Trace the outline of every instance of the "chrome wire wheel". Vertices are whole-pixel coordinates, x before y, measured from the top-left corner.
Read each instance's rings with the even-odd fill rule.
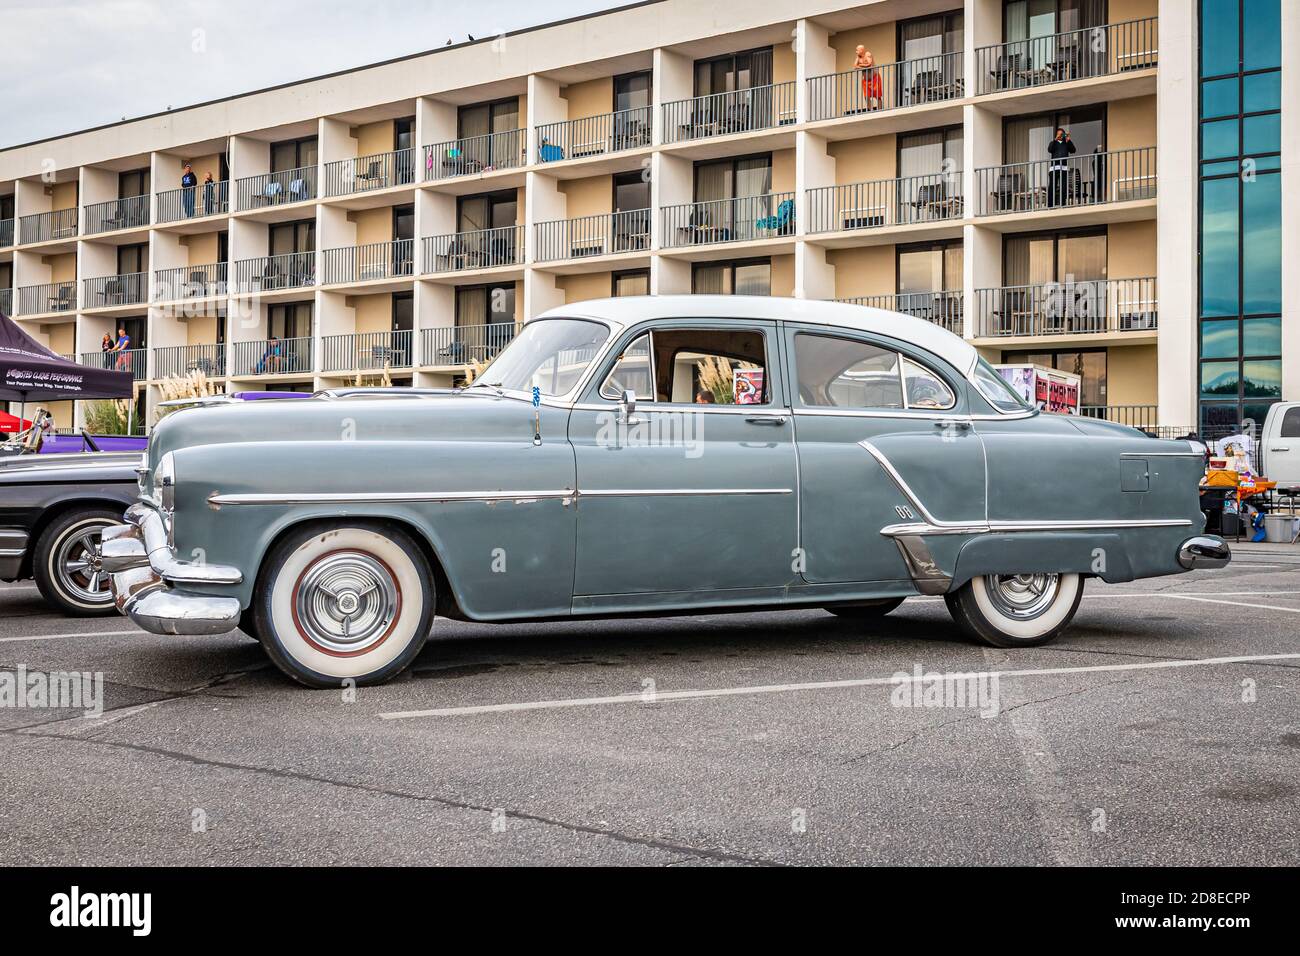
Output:
[[[391,568],[373,555],[360,551],[346,550],[326,554],[310,564],[299,577],[294,596],[294,618],[303,637],[326,654],[345,656],[363,654],[381,644],[391,632],[401,611],[401,589]]]
[[[1053,606],[1060,588],[1060,574],[1018,574],[1014,575],[990,575],[985,578],[988,597],[998,611],[1010,618],[1023,621],[1033,620],[1043,615]]]
[[[103,530],[113,522],[86,523],[76,527],[58,543],[53,561],[53,569],[57,578],[58,585],[74,599],[90,605],[106,605],[112,601],[108,575],[101,567],[100,544]]]

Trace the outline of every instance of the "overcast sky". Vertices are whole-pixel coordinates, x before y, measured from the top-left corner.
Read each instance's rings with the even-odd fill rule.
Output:
[[[461,43],[470,33],[479,38],[626,4],[625,0],[257,0],[0,0],[0,23],[5,63],[0,73],[0,146],[14,145],[191,104],[443,46],[448,38]]]

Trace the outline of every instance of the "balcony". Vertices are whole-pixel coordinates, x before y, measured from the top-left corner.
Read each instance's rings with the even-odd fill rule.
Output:
[[[86,236],[144,227],[150,223],[150,196],[142,195],[86,205],[84,211],[84,233]]]
[[[336,197],[414,184],[415,178],[415,152],[413,148],[400,150],[327,163],[324,168],[324,196]]]
[[[958,219],[962,218],[964,210],[960,174],[938,173],[920,176],[870,181],[808,189],[809,233],[823,233]]]
[[[296,338],[253,340],[230,343],[228,347],[229,361],[228,371],[231,376],[244,378],[271,375],[311,375],[313,367],[313,341],[310,336]]]
[[[624,253],[648,252],[650,245],[651,209],[638,209],[535,224],[535,259],[539,262],[584,258]]]
[[[159,379],[188,376],[192,373],[200,373],[207,377],[221,377],[225,376],[226,356],[226,345],[218,343],[167,347],[155,349],[155,377]]]
[[[147,300],[148,276],[146,272],[83,279],[83,308],[88,309],[141,304]]]
[[[195,218],[224,214],[229,211],[230,182],[225,181],[201,184],[195,187],[170,190],[159,193],[157,199],[158,224],[167,224]]]
[[[24,287],[18,288],[18,315],[26,316],[39,314],[67,312],[75,311],[77,305],[76,284],[74,280]]]
[[[228,284],[228,263],[223,262],[205,265],[188,266],[155,271],[155,301],[166,301],[223,296],[227,294]]]
[[[425,181],[434,181],[521,167],[527,164],[527,139],[525,130],[517,129],[462,138],[425,147]]]
[[[414,241],[407,239],[324,250],[323,254],[322,285],[365,282],[400,277],[408,277],[414,274]]]
[[[981,338],[1070,336],[1105,333],[1156,333],[1158,310],[1155,278],[1142,278],[1074,281],[976,290],[978,313],[976,336]]]
[[[981,47],[975,49],[975,71],[979,94],[1028,89],[1071,81],[1156,67],[1158,59],[1157,18],[1151,17]]]
[[[15,220],[11,218],[9,219],[0,220],[0,248],[9,247],[15,245]]]
[[[0,314],[8,316],[13,315],[13,289],[10,288],[0,289]]]
[[[135,382],[148,378],[148,349],[136,348],[109,352],[105,351],[85,352],[81,353],[78,359],[79,364],[96,369],[131,372]]]
[[[482,364],[493,360],[516,334],[517,328],[513,321],[498,323],[421,329],[421,345],[422,365],[433,367],[448,367],[461,366],[472,363]]]
[[[404,369],[413,367],[413,332],[409,330],[329,335],[324,336],[322,343],[322,373],[376,371],[398,368]]]
[[[311,166],[236,179],[237,210],[241,212],[268,208],[313,200],[317,194],[317,166]]]
[[[960,290],[891,294],[838,299],[842,303],[853,304],[902,313],[930,322],[958,335],[963,334],[963,295]]]
[[[1081,416],[1125,425],[1144,430],[1156,430],[1158,426],[1158,406],[1154,404],[1137,404],[1135,405],[1100,406],[1081,406],[1079,410]],[[1183,434],[1193,430],[1188,428],[1178,433]]]
[[[523,224],[489,229],[428,237],[423,240],[423,273],[428,274],[458,272],[524,264],[525,237]]]
[[[75,207],[19,217],[18,240],[23,244],[41,243],[49,241],[75,238],[78,234],[78,212]]]
[[[977,169],[975,173],[980,216],[1055,208],[1066,208],[1151,199],[1156,197],[1156,146],[1072,156],[1065,160],[1046,160]]]
[[[663,103],[663,137],[666,145],[707,138],[774,128],[794,124],[797,118],[795,81],[781,83]]]
[[[316,256],[314,252],[297,252],[237,261],[235,265],[237,289],[240,293],[273,291],[314,286],[316,282]]]
[[[671,248],[757,240],[793,236],[795,231],[795,205],[793,193],[787,192],[755,196],[684,204],[663,207],[663,246]]]
[[[962,52],[954,52],[878,65],[871,74],[857,70],[811,77],[808,81],[809,121],[826,120],[892,110],[962,98],[965,94]]]
[[[584,158],[652,146],[651,107],[642,107],[623,111],[543,125],[536,128],[539,142],[537,162],[544,163]]]

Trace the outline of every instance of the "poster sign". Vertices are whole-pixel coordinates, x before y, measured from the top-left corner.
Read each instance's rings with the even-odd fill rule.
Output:
[[[734,395],[735,403],[739,405],[753,405],[762,404],[763,400],[764,380],[764,369],[739,369],[734,372],[735,383],[734,388]]]

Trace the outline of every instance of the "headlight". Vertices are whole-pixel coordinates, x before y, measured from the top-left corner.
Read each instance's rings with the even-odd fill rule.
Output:
[[[158,464],[154,477],[154,487],[162,510],[169,515],[174,511],[176,478],[174,464],[174,454],[170,452],[162,457]]]

